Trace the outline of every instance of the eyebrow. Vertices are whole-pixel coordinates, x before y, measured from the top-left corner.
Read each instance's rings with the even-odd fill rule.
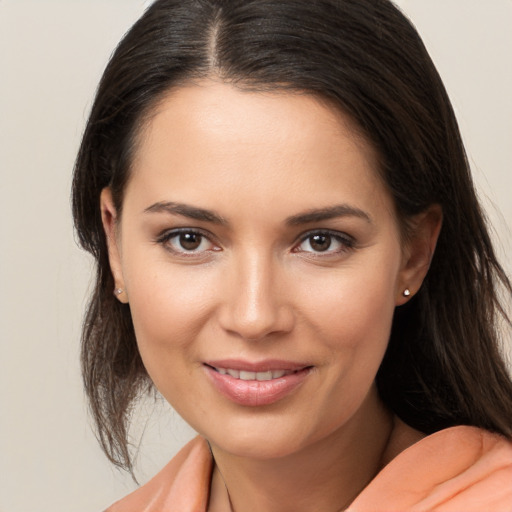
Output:
[[[228,225],[227,221],[213,211],[177,202],[157,202],[144,210],[145,213],[166,213],[175,215],[179,215],[200,221],[208,222],[221,225]]]
[[[294,226],[304,224],[313,223],[340,217],[355,217],[360,218],[372,224],[372,220],[369,214],[358,208],[344,204],[330,207],[310,210],[287,218],[285,222],[287,225]],[[222,225],[228,225],[228,221],[212,210],[205,209],[177,202],[158,202],[144,209],[144,213],[167,213],[173,215],[178,215],[201,221]]]
[[[303,213],[286,218],[286,224],[293,226],[303,224],[313,223],[340,217],[355,217],[360,218],[372,224],[372,219],[368,213],[360,209],[349,205],[343,204],[330,207],[318,209],[313,209]]]

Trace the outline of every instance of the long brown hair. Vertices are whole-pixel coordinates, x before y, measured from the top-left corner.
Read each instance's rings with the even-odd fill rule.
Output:
[[[389,0],[157,0],[125,36],[113,55],[101,80],[75,165],[73,189],[73,213],[80,243],[97,260],[97,277],[83,326],[82,355],[84,383],[103,449],[114,463],[132,470],[127,431],[131,407],[136,397],[152,387],[139,355],[128,305],[120,304],[113,296],[114,283],[110,270],[99,205],[100,191],[110,185],[118,211],[122,212],[123,195],[138,134],[151,110],[167,91],[188,81],[213,75],[243,88],[258,90],[284,89],[306,91],[324,98],[350,115],[381,156],[379,171],[390,190],[402,223],[436,202],[443,208],[444,222],[431,268],[419,293],[406,305],[396,310],[389,347],[377,377],[378,390],[387,406],[411,426],[428,433],[456,424],[476,425],[512,437],[512,384],[499,350],[498,319],[507,317],[498,295],[502,289],[509,301],[512,287],[495,256],[482,210],[476,196],[457,123],[443,84],[414,27]]]

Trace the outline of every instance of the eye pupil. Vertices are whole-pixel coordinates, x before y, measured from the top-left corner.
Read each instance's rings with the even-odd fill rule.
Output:
[[[329,249],[331,245],[331,236],[327,235],[317,234],[310,237],[310,244],[312,248],[316,251],[321,252],[325,251]]]
[[[201,235],[194,233],[181,233],[179,237],[179,242],[182,248],[186,250],[195,250],[200,246],[202,238]]]

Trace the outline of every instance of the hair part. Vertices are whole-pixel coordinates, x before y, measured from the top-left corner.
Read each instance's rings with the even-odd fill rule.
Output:
[[[484,216],[477,199],[457,123],[444,86],[415,28],[389,0],[157,0],[120,42],[101,79],[75,165],[73,187],[73,213],[79,241],[97,260],[96,283],[85,318],[82,339],[82,367],[86,391],[102,448],[113,463],[134,472],[127,438],[131,409],[137,397],[152,387],[138,351],[129,306],[119,303],[113,295],[114,283],[110,270],[99,204],[101,189],[110,186],[118,216],[122,211],[123,197],[142,129],[163,97],[177,87],[212,77],[249,91],[299,91],[319,96],[348,115],[381,157],[379,171],[394,200],[398,217],[405,227],[408,219],[435,204],[442,206],[444,222],[430,270],[419,293],[406,305],[396,310],[389,346],[376,380],[384,403],[407,423],[427,434],[457,424],[476,425],[512,437],[512,384],[499,350],[498,317],[507,318],[498,294],[500,289],[509,300],[512,287],[495,255]]]

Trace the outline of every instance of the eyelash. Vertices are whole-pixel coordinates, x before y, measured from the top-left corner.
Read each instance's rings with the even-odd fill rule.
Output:
[[[181,250],[173,248],[170,243],[172,239],[180,237],[182,235],[194,235],[202,238],[200,244],[205,240],[209,242],[213,247],[217,247],[214,242],[211,241],[212,236],[208,233],[194,228],[180,228],[167,231],[158,236],[155,243],[161,244],[169,252],[185,257],[197,257],[203,255],[207,251],[187,250],[184,248]],[[219,251],[221,248],[210,249],[214,251]]]
[[[163,233],[156,238],[156,243],[161,244],[167,250],[172,253],[185,257],[196,257],[204,255],[208,250],[217,251],[221,250],[211,239],[211,234],[195,228],[178,228]],[[353,237],[341,232],[329,230],[320,230],[316,229],[302,234],[298,240],[294,245],[292,252],[297,253],[308,253],[314,255],[314,257],[328,257],[352,250],[355,246],[355,241]],[[206,240],[214,248],[200,251],[183,249],[184,250],[175,249],[170,245],[170,241],[182,235],[192,235],[201,237],[200,245]],[[309,240],[310,248],[312,239],[316,236],[325,237],[340,244],[339,248],[335,250],[331,250],[330,245],[325,251],[305,250],[300,250],[300,246]]]
[[[316,256],[313,257],[326,257],[340,254],[346,252],[355,248],[355,239],[343,232],[323,229],[325,230],[313,230],[301,235],[298,243],[294,247],[293,252],[304,253],[309,253]],[[323,251],[301,251],[299,248],[303,243],[309,240],[310,247],[312,238],[316,236],[328,237],[332,240],[340,244],[340,248],[331,251],[330,247]]]

